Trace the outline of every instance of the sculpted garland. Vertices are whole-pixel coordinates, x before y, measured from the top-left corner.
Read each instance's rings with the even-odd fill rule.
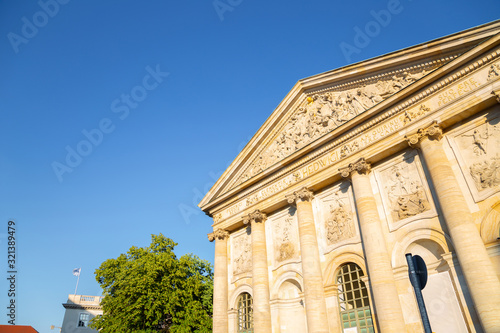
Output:
[[[298,108],[297,113],[290,118],[284,128],[271,145],[261,153],[240,178],[237,184],[241,183],[257,174],[318,138],[324,135],[377,104],[408,85],[416,81],[428,73],[425,70],[419,73],[411,73],[405,72],[400,75],[394,75],[390,79],[382,80],[372,84],[340,92],[326,92],[308,96],[303,106]],[[416,116],[407,114],[408,120]]]

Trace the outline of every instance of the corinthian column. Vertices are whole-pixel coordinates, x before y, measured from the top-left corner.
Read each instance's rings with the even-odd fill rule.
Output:
[[[301,253],[304,288],[305,303],[308,331],[311,333],[329,332],[328,325],[327,314],[319,252],[313,214],[312,203],[313,193],[305,188],[287,196],[288,203],[296,205],[297,209],[299,232],[299,237]]]
[[[449,232],[461,267],[476,309],[485,332],[489,333],[498,332],[500,325],[500,316],[498,312],[500,308],[500,283],[477,228],[474,223],[473,218],[453,172],[440,140],[442,136],[442,129],[435,122],[430,126],[424,129],[419,129],[417,133],[407,138],[409,145],[413,147],[419,145],[431,177],[443,215],[446,224]]]
[[[386,245],[381,223],[368,174],[371,170],[371,165],[362,158],[361,159],[340,170],[343,177],[351,177],[354,191],[356,206],[359,218],[359,222],[367,266],[368,273],[375,307],[375,313],[377,317],[381,332],[386,333],[392,332],[397,333],[406,332],[405,326],[394,277],[389,254]]]
[[[253,294],[253,306],[254,328],[254,333],[272,333],[269,287],[267,256],[266,244],[265,227],[264,223],[267,217],[266,215],[258,210],[243,218],[243,224],[251,223],[252,249],[252,272]]]
[[[213,309],[213,333],[228,333],[228,286],[227,241],[229,234],[226,230],[218,229],[207,236],[211,242],[215,240],[214,284]]]

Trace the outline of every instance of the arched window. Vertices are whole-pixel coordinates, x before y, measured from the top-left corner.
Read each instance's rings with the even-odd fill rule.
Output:
[[[251,295],[245,292],[238,297],[238,333],[253,333],[253,303]]]
[[[369,303],[368,292],[364,282],[360,279],[364,275],[360,267],[353,263],[348,263],[341,266],[336,279],[338,286],[338,296],[342,329],[353,327],[357,327],[357,332],[362,333],[375,333]]]

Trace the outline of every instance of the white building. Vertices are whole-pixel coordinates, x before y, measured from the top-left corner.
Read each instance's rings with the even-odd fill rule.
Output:
[[[63,303],[64,308],[66,309],[63,321],[61,333],[75,333],[98,332],[94,330],[88,327],[89,323],[94,317],[103,313],[100,303],[103,297],[101,296],[73,295],[74,294],[69,294],[67,303]]]

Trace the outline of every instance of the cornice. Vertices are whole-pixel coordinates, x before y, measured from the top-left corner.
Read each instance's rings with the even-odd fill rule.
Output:
[[[351,76],[367,71],[375,64],[382,60],[387,64],[392,64],[391,66],[396,62],[402,62],[406,63],[413,60],[424,59],[429,57],[429,55],[446,53],[453,49],[458,49],[462,48],[469,49],[475,46],[480,41],[495,35],[499,32],[500,26],[500,20],[496,20],[491,22],[425,42],[362,61],[343,67],[335,69],[306,78],[299,80],[307,89],[311,86],[321,84],[325,79],[333,74],[341,74]]]
[[[70,303],[62,303],[63,307],[67,309],[71,309],[88,310],[101,310],[102,312],[102,307],[98,305],[86,305]]]

